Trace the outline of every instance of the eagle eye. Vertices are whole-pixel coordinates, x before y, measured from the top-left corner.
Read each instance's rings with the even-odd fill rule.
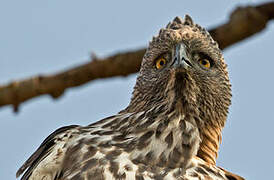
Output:
[[[157,58],[155,62],[155,65],[156,69],[162,69],[166,64],[166,59],[162,57],[158,58]]]
[[[200,59],[199,62],[199,64],[203,67],[207,69],[211,68],[211,64],[210,60],[206,59]]]

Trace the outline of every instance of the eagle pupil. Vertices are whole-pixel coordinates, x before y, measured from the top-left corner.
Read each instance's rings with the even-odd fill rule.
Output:
[[[203,60],[202,59],[202,64],[205,65],[207,65],[207,61]]]
[[[160,62],[161,67],[162,66],[164,65],[164,61],[162,59]]]

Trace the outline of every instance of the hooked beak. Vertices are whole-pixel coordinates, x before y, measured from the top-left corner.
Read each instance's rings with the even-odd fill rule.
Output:
[[[187,69],[191,67],[192,67],[192,65],[187,56],[187,48],[185,44],[184,43],[180,43],[175,46],[175,49],[173,57],[173,65],[171,65],[175,68],[182,68]]]

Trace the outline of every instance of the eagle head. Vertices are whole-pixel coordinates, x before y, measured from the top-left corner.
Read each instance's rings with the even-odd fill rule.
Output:
[[[164,28],[160,30],[159,34],[153,38],[143,58],[140,71],[136,83],[131,101],[126,111],[131,112],[135,112],[148,110],[156,106],[165,105],[161,110],[168,112],[173,111],[181,113],[185,116],[192,116],[195,120],[194,124],[199,128],[202,143],[198,153],[201,157],[209,162],[215,163],[221,137],[221,132],[227,117],[229,105],[231,104],[231,87],[228,75],[227,66],[222,55],[222,53],[217,44],[206,30],[193,22],[190,16],[186,15],[184,19],[177,17]]]

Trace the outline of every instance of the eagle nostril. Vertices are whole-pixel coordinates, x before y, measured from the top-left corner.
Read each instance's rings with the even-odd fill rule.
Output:
[[[189,60],[188,60],[184,58],[182,58],[182,62],[183,61],[187,62],[185,63],[192,67],[192,65]]]
[[[177,57],[175,57],[174,59],[175,63],[177,61]]]

